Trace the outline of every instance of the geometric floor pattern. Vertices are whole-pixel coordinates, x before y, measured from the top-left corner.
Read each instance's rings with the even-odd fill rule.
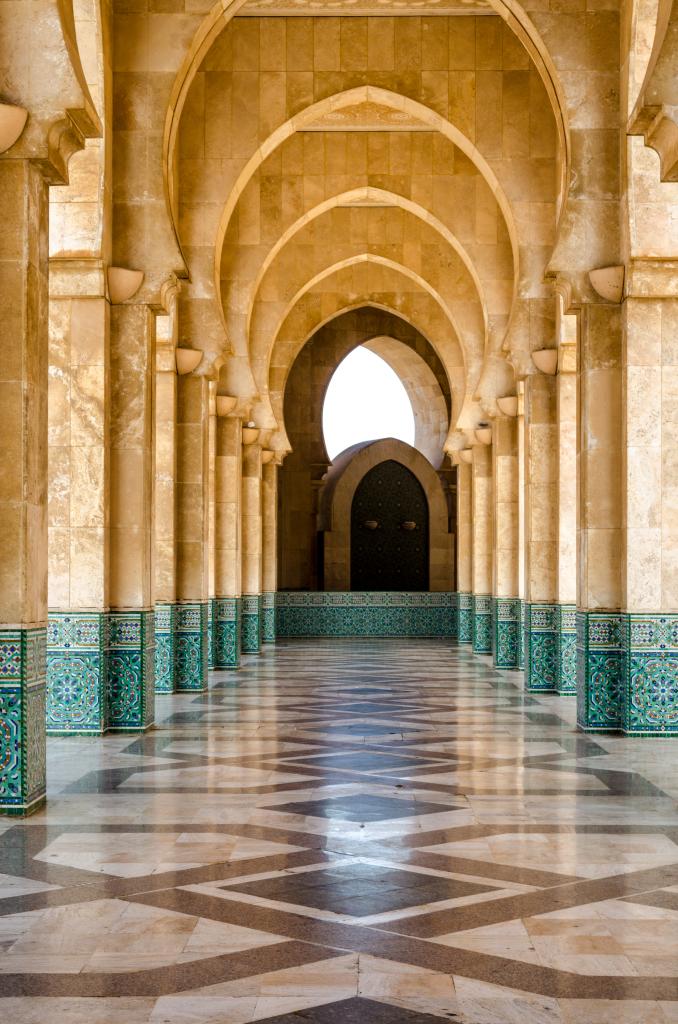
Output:
[[[488,660],[443,640],[320,640],[278,642],[234,673],[212,673],[209,692],[157,697],[157,727],[145,737],[55,738],[48,740],[48,808],[25,821],[0,820],[0,1020],[20,1024],[393,1024],[669,1024],[678,1024],[678,742],[576,733],[573,698],[525,694],[520,673],[496,671]]]

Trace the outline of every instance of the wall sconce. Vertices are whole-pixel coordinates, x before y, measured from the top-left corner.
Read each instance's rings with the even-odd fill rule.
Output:
[[[459,451],[459,456],[461,460],[465,463],[470,464],[472,463],[473,454],[471,448],[467,448]]]
[[[258,439],[260,431],[252,421],[250,421],[242,428],[242,441],[243,445],[251,445]]]
[[[177,373],[180,375],[185,375],[196,369],[202,360],[203,356],[203,352],[199,350],[184,348],[177,348],[175,353]]]
[[[544,349],[535,351],[530,354],[535,367],[543,373],[549,375],[555,375],[557,370],[558,358],[558,350],[554,348],[552,349]]]
[[[505,396],[497,399],[497,405],[500,411],[505,415],[509,417],[516,417],[518,410],[518,396]]]
[[[486,424],[481,424],[474,432],[477,441],[485,445],[491,445],[492,441],[492,428]]]
[[[216,395],[216,412],[218,416],[224,417],[229,415],[235,407],[237,403],[237,397],[224,395]]]
[[[139,270],[133,270],[121,267],[109,266],[107,270],[107,276],[109,297],[111,304],[120,304],[132,298],[139,291],[144,279],[144,272]]]
[[[10,104],[0,103],[0,153],[4,152],[12,147],[18,139],[23,131],[27,120],[28,112],[25,108]]]

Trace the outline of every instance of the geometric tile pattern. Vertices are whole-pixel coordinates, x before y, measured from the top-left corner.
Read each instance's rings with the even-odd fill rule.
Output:
[[[46,690],[46,628],[1,628],[0,633],[0,810],[7,814],[30,814],[44,804],[46,780],[45,756]]]
[[[392,592],[279,592],[276,596],[277,636],[313,637],[390,637],[423,636],[457,638],[456,594],[452,592]]]
[[[262,624],[261,628],[262,632],[262,643],[274,643],[276,639],[276,592],[266,592],[262,594]]]
[[[262,600],[261,595],[243,595],[241,599],[242,604],[241,647],[242,653],[249,654],[258,654],[261,648],[262,632]]]
[[[460,592],[456,595],[457,599],[458,643],[473,643],[473,595],[469,593]]]
[[[112,732],[143,732],[154,723],[154,688],[155,654],[154,611],[141,611],[113,611],[109,613],[109,667],[107,683],[108,729]]]
[[[473,652],[479,654],[492,654],[492,596],[473,594]]]
[[[49,613],[47,632],[47,734],[64,734],[100,735],[107,730],[106,682],[108,669],[108,621],[105,613],[71,611]]]
[[[214,628],[216,608],[216,599],[211,597],[208,603],[207,641],[208,643],[208,655],[207,660],[208,670],[213,670],[215,666],[215,632]]]
[[[558,604],[557,610],[558,647],[557,656],[557,692],[562,695],[575,694],[577,687],[576,677],[577,643],[576,616],[576,605]]]
[[[175,662],[176,688],[177,692],[201,690],[207,687],[208,657],[208,602],[182,602],[175,605]]]
[[[155,691],[161,693],[171,693],[175,691],[175,605],[170,603],[157,603],[155,607]]]
[[[660,736],[670,734],[678,735],[678,614],[644,614],[630,613],[623,616],[622,631],[622,661],[621,712],[623,732],[630,735]]]
[[[311,642],[280,640],[243,664],[235,687],[231,673],[214,674],[209,691],[168,694],[156,729],[144,735],[102,737],[79,744],[75,759],[71,737],[50,737],[51,793],[44,815],[0,830],[3,1019],[21,1024],[64,1019],[71,1024],[251,1024],[407,1024],[525,1022],[537,1024],[667,1024],[678,1016],[678,744],[574,733],[570,698],[524,693],[521,682],[445,639],[323,639]],[[0,658],[3,682],[36,675],[37,652],[26,652],[5,634]],[[674,624],[637,622],[636,645],[663,654]]]
[[[558,671],[558,604],[534,604],[526,603],[525,614],[524,646],[525,650],[525,687],[528,692],[556,691]]]
[[[493,647],[494,657],[493,664],[499,669],[516,669],[518,664],[519,608],[520,600],[516,598],[493,597],[492,613],[494,634],[494,642]]]
[[[216,670],[237,668],[240,664],[241,638],[241,611],[242,599],[237,597],[216,597],[215,602],[215,666]]]
[[[518,643],[518,654],[517,669],[524,669],[525,665],[525,629],[526,607],[526,603],[522,598],[519,602],[519,620]]]
[[[577,723],[582,730],[589,732],[606,732],[619,730],[622,725],[621,705],[622,645],[622,615],[618,612],[587,612],[578,610],[576,614],[577,636]]]

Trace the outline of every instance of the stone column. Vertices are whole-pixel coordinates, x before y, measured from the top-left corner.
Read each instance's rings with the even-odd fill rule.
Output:
[[[156,351],[155,456],[154,581],[155,631],[155,692],[172,693],[175,689],[176,554],[177,384],[175,340],[170,331],[170,317],[157,316]]]
[[[178,379],[177,460],[177,596],[175,638],[176,691],[194,691],[206,688],[208,668],[208,535],[209,417],[208,412],[209,384],[207,377],[188,374]]]
[[[492,653],[492,543],[493,539],[492,516],[492,446],[476,443],[473,447],[472,476],[472,579],[473,601],[473,649],[475,653],[488,654]]]
[[[525,670],[525,595],[526,591],[525,580],[526,549],[525,536],[526,532],[525,525],[525,437],[524,410],[524,381],[518,381],[517,385],[518,413],[516,418],[517,424],[518,484],[518,584],[519,606],[518,649],[517,668]]]
[[[218,415],[217,421],[215,482],[215,580],[216,602],[215,627],[215,666],[216,670],[237,668],[240,662],[241,644],[242,585],[241,581],[242,565],[241,522],[242,490],[242,422],[239,417]]]
[[[494,536],[493,599],[493,652],[494,664],[497,668],[514,669],[518,667],[518,642],[520,615],[518,588],[519,553],[518,522],[518,432],[516,419],[499,415],[494,422],[492,451],[493,459],[494,502],[493,528]]]
[[[0,159],[0,212],[3,228],[0,238],[0,496],[0,531],[3,543],[0,584],[0,810],[13,814],[26,814],[36,810],[45,800],[45,663],[47,608],[47,433],[48,186],[35,165],[26,159]]]
[[[242,574],[243,600],[242,611],[242,652],[250,654],[259,653],[261,644],[262,578],[262,447],[256,442],[242,444]]]
[[[524,383],[525,475],[525,678],[527,690],[555,692],[557,684],[558,620],[557,609],[557,577],[558,555],[557,530],[557,396],[556,377],[540,373],[528,375]]]
[[[210,380],[208,386],[208,407],[209,411],[208,434],[208,518],[207,539],[208,579],[207,583],[208,601],[208,669],[215,669],[215,626],[216,600],[215,577],[216,542],[216,455],[217,425],[216,402],[217,380]]]
[[[102,268],[93,264],[88,273],[79,260],[59,260],[50,267],[49,342],[49,446],[48,453],[49,615],[47,657],[47,731],[51,734],[101,735],[107,730],[109,523],[109,304],[105,296]],[[100,293],[89,295],[76,294],[87,283]]]
[[[578,363],[578,480],[577,687],[577,721],[585,731],[617,730],[621,724],[620,704],[622,565],[623,554],[621,470],[621,311],[619,305],[587,304],[581,306]]]
[[[277,587],[277,561],[278,467],[278,462],[274,452],[264,451],[262,456],[264,461],[262,474],[262,643],[274,643],[276,639],[276,613],[275,606]]]
[[[472,591],[473,587],[472,572],[472,465],[460,460],[457,466],[457,584],[458,643],[472,643],[473,636]]]
[[[110,445],[110,600],[108,700],[109,727],[110,731],[131,732],[142,731],[153,725],[155,659],[152,552],[153,548],[153,490],[154,468],[153,433],[153,405],[155,380],[154,317],[148,304],[112,305],[110,367],[111,385]]]
[[[577,488],[576,421],[577,384],[576,373],[576,333],[575,344],[561,341],[559,349],[559,363],[557,379],[558,481],[557,514],[558,518],[557,625],[558,641],[556,675],[556,688],[559,694],[576,694],[576,586],[577,576],[576,553],[576,494]],[[576,320],[573,316],[566,320]]]

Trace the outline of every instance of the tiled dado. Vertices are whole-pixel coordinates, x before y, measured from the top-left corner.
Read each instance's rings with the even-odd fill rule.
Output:
[[[208,670],[213,670],[215,666],[214,635],[214,629],[215,609],[216,599],[212,598],[208,601],[207,638],[208,651],[207,658],[207,664]]]
[[[175,680],[177,692],[202,690],[207,687],[208,658],[208,602],[183,602],[175,605]]]
[[[154,624],[155,616],[153,610],[137,611],[113,611],[109,613],[109,651],[107,684],[108,730],[115,732],[133,732],[144,731],[152,725],[154,720],[155,635]]]
[[[576,669],[577,652],[576,606],[572,605],[558,604],[557,609],[558,642],[557,659],[557,692],[562,695],[575,694],[577,689]]]
[[[457,637],[458,643],[466,643],[471,644],[473,641],[473,596],[471,593],[461,592],[456,595],[457,601]]]
[[[556,691],[558,679],[558,625],[559,617],[557,604],[525,604],[524,653],[525,686],[528,690],[537,692]]]
[[[473,652],[479,654],[492,654],[492,598],[488,595],[479,595],[473,594]]]
[[[525,665],[525,628],[526,602],[522,598],[519,602],[519,620],[518,643],[518,652],[517,669],[524,669]]]
[[[577,610],[576,615],[577,639],[577,723],[583,731],[618,731],[621,727],[621,643],[622,615],[618,612],[588,612]]]
[[[309,637],[313,636],[376,637],[457,637],[457,594],[449,592],[278,592],[276,596],[277,636]]]
[[[262,636],[262,595],[243,595],[242,600],[241,645],[241,652],[247,654],[255,654],[260,652]]]
[[[502,669],[516,669],[518,665],[518,655],[520,619],[520,601],[516,598],[494,597],[492,601],[492,619],[494,640],[493,645],[493,663],[495,667]]]
[[[238,597],[219,597],[215,599],[214,624],[214,666],[216,670],[236,668],[240,665],[241,641],[241,607],[242,599]]]
[[[175,689],[175,605],[168,603],[160,603],[155,606],[155,691],[161,693],[173,693]]]
[[[275,592],[267,592],[262,594],[262,612],[261,635],[262,643],[274,643],[276,639],[276,596]]]
[[[104,612],[51,612],[48,619],[46,665],[47,676],[46,699],[46,728],[49,735],[75,734],[80,735],[101,735],[106,731],[108,722],[107,702],[108,648],[108,615]]]
[[[44,803],[46,778],[45,763],[46,676],[46,628],[0,628],[0,812],[21,815],[35,811]]]
[[[627,735],[678,735],[678,614],[651,614],[627,613],[622,618],[622,683],[621,706],[622,728]]]

